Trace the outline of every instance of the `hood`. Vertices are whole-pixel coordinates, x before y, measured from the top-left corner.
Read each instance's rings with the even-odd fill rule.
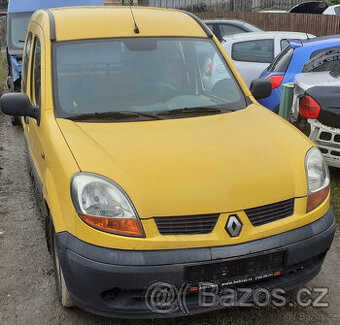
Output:
[[[292,126],[261,106],[252,105],[246,109],[231,113],[209,116],[166,120],[116,123],[84,123],[61,119],[56,120],[78,164],[81,171],[100,174],[113,180],[125,190],[134,204],[141,218],[148,218],[156,216],[172,216],[230,212],[277,202],[295,197],[304,197],[307,193],[304,161],[307,150],[312,146],[311,142]]]

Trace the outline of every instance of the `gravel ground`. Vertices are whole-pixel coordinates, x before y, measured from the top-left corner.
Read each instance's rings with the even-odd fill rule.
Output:
[[[340,324],[340,285],[339,279],[340,253],[340,242],[338,234],[327,257],[322,271],[319,276],[310,283],[309,287],[328,287],[330,291],[328,296],[324,299],[331,305],[327,308],[315,308],[287,307],[275,309],[273,307],[245,309],[231,309],[195,317],[188,317],[170,321],[121,321],[94,316],[75,308],[67,310],[62,308],[56,299],[52,265],[45,241],[42,221],[36,206],[34,190],[31,180],[27,173],[26,158],[21,128],[11,126],[9,118],[0,114],[0,285],[0,324],[12,325],[23,324],[27,325],[54,324],[179,324],[225,324],[229,323],[238,324],[262,324],[270,322],[276,324]]]

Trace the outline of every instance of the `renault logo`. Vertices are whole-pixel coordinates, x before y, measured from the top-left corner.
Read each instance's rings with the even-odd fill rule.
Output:
[[[242,223],[239,219],[237,215],[231,215],[228,219],[228,221],[225,228],[230,237],[237,237],[240,235],[242,228]]]

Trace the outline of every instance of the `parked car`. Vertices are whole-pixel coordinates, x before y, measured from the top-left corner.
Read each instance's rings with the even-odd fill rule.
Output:
[[[339,66],[330,72],[318,72],[298,74],[295,78],[295,88],[293,105],[292,110],[292,120],[298,127],[302,131],[319,147],[327,163],[331,166],[340,168],[340,63]]]
[[[243,285],[290,289],[306,283],[318,274],[334,236],[335,220],[330,205],[329,173],[319,149],[295,128],[259,105],[256,100],[269,95],[271,91],[271,82],[260,80],[253,82],[250,93],[217,39],[202,21],[191,14],[180,11],[161,9],[133,8],[136,26],[129,7],[73,8],[42,10],[34,14],[28,29],[23,61],[23,92],[3,94],[0,107],[5,114],[24,116],[22,120],[31,171],[35,178],[46,219],[47,240],[53,257],[57,291],[62,304],[69,307],[73,304],[90,312],[102,315],[131,318],[173,317],[190,313],[208,312],[224,306],[220,305],[203,306],[198,303],[198,292],[204,293],[206,281],[221,287]],[[219,95],[205,90],[200,60],[207,46],[221,58],[227,81]],[[177,289],[187,283],[190,295],[184,297],[188,309],[183,311],[174,305],[164,312],[163,288]]]
[[[273,9],[275,10],[261,10],[257,12],[260,13],[266,13],[271,14],[275,13],[273,14],[278,14],[287,13],[287,11],[285,10],[277,10]]]
[[[291,13],[310,14],[323,14],[327,9],[329,6],[329,2],[327,1],[306,1],[308,2],[301,3],[295,6],[290,10],[287,12]]]
[[[22,66],[21,64],[25,39],[28,24],[32,15],[36,10],[61,7],[98,5],[103,6],[102,0],[37,0],[24,1],[22,0],[10,0],[8,7],[7,32],[7,52],[8,72],[7,85],[10,91],[17,92],[21,90],[21,80]],[[13,117],[11,122],[15,125],[20,125],[20,118]]]
[[[340,5],[333,5],[335,6],[331,6],[326,9],[323,13],[323,14],[328,15],[340,15]]]
[[[304,33],[284,32],[253,32],[255,33],[239,34],[224,38],[222,45],[232,59],[236,67],[242,76],[247,85],[250,86],[252,81],[260,76],[261,72],[269,66],[277,55],[289,44],[288,39],[305,39],[315,37],[314,35]],[[206,64],[205,71],[206,75],[210,80],[211,87],[217,84],[221,79],[224,79],[223,73],[218,70],[221,62],[218,56],[208,58]]]
[[[36,10],[60,7],[98,5],[103,5],[102,0],[39,0],[21,1],[23,0],[10,0],[8,7],[7,32],[7,38],[8,68],[9,68],[7,81],[8,87],[11,91],[20,91],[21,83],[21,63],[25,39],[28,24],[32,15]]]
[[[261,32],[262,30],[255,26],[245,22],[241,20],[229,20],[223,19],[221,20],[206,20],[204,21],[213,32],[219,40],[219,41],[223,41],[223,37],[235,34],[245,33],[252,32]]]
[[[271,80],[273,91],[270,97],[267,98],[260,101],[261,104],[273,111],[278,112],[280,104],[282,85],[286,83],[293,82],[296,75],[303,72],[311,72],[330,71],[340,64],[340,35],[334,35],[306,40],[296,41],[289,41],[289,45],[260,76],[260,79],[265,80]]]

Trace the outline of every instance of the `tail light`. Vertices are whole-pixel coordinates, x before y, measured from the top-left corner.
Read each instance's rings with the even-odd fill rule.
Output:
[[[206,70],[205,75],[208,77],[212,77],[212,74],[214,66],[214,62],[212,61],[211,61]]]
[[[274,76],[270,76],[268,79],[272,84],[272,90],[276,89],[276,88],[280,87],[281,84],[284,78],[284,75],[272,75]]]
[[[299,110],[300,114],[305,117],[308,118],[315,119],[319,117],[321,108],[317,101],[313,98],[311,96],[305,95],[300,99]]]

